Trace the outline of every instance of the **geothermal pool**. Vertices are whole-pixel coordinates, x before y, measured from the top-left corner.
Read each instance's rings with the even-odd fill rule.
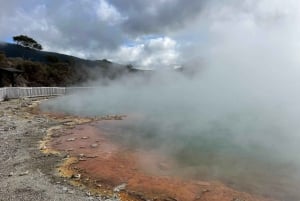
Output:
[[[85,171],[89,176],[114,186],[124,183],[128,184],[129,188],[155,196],[159,192],[165,191],[181,200],[192,200],[199,196],[196,192],[200,192],[215,185],[220,182],[236,190],[272,199],[295,201],[300,199],[300,194],[297,188],[300,181],[298,164],[289,157],[281,154],[275,144],[265,147],[257,143],[247,145],[238,143],[230,134],[224,135],[224,130],[203,131],[183,130],[183,125],[166,129],[164,135],[161,129],[155,129],[157,122],[138,116],[133,115],[120,120],[106,120],[95,122],[85,125],[81,125],[61,136],[52,140],[51,146],[60,151],[67,151],[74,156],[83,155],[82,160],[75,167]],[[227,197],[221,192],[211,190],[211,192],[223,197],[224,201]],[[255,200],[246,196],[247,200]]]
[[[126,120],[119,122],[108,122],[99,124],[97,128],[110,134],[108,136],[112,141],[134,150],[141,150],[149,152],[153,152],[160,156],[164,156],[170,163],[171,168],[166,171],[157,171],[149,168],[149,172],[155,174],[164,174],[197,180],[218,180],[236,189],[283,200],[300,200],[300,194],[298,191],[298,185],[300,183],[299,170],[299,164],[292,159],[292,152],[290,157],[280,153],[280,146],[285,147],[284,145],[274,144],[267,147],[257,143],[246,146],[242,143],[240,144],[233,139],[236,136],[224,135],[224,129],[203,132],[180,129],[180,125],[176,128],[168,128],[173,131],[168,130],[166,136],[163,135],[161,130],[156,131],[147,119],[135,121]],[[144,167],[147,172],[147,165]]]
[[[300,97],[296,96],[297,85],[275,87],[277,82],[272,82],[254,87],[252,82],[239,85],[226,79],[221,82],[216,82],[216,74],[212,74],[207,82],[204,78],[193,80],[188,80],[176,77],[170,82],[161,82],[165,77],[146,84],[135,83],[126,85],[118,83],[107,86],[99,87],[92,90],[50,100],[42,105],[42,108],[52,111],[59,111],[74,115],[84,116],[127,115],[123,120],[106,120],[93,123],[92,134],[90,143],[100,144],[95,149],[91,148],[89,144],[81,145],[89,148],[79,148],[76,143],[83,143],[81,137],[86,135],[84,129],[76,131],[76,141],[67,141],[68,138],[57,138],[54,145],[63,150],[68,146],[72,153],[77,155],[84,151],[93,152],[100,151],[97,158],[81,162],[85,164],[93,176],[101,173],[101,168],[96,168],[90,160],[99,160],[101,164],[111,164],[106,167],[107,173],[111,172],[111,176],[99,175],[107,181],[112,181],[116,179],[110,170],[115,168],[111,159],[123,161],[118,167],[126,167],[127,163],[133,166],[121,176],[126,184],[129,179],[128,175],[134,176],[150,181],[155,182],[151,179],[142,175],[154,176],[158,178],[177,178],[173,181],[155,183],[175,183],[179,184],[181,180],[194,182],[203,181],[212,183],[219,182],[232,189],[278,200],[299,201],[300,197],[299,187],[300,183],[300,128],[299,124],[300,114]],[[192,185],[187,188],[190,196],[196,198],[196,193],[199,187]],[[134,179],[132,186],[138,187],[139,179]],[[212,196],[218,192],[212,190],[204,194]],[[179,186],[167,186],[163,189],[178,189]],[[114,149],[118,155],[109,155],[108,152],[114,153]],[[107,156],[109,160],[101,159],[102,155]],[[117,179],[114,185],[124,182]],[[256,200],[245,197],[241,200]],[[100,138],[98,143],[91,139]],[[219,195],[226,195],[219,190]],[[109,147],[113,149],[106,152]],[[161,192],[160,188],[155,190]]]

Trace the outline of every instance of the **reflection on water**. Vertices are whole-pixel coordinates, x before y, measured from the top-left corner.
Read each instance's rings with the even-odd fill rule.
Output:
[[[216,124],[208,129],[201,129],[189,128],[181,123],[170,126],[166,125],[160,126],[159,122],[154,120],[141,118],[132,120],[126,117],[126,120],[111,123],[106,121],[99,124],[98,128],[108,133],[108,137],[130,149],[139,150],[155,151],[168,157],[176,163],[168,172],[171,174],[185,178],[205,180],[220,180],[232,187],[241,190],[270,197],[274,197],[281,200],[300,200],[300,194],[298,191],[298,185],[300,182],[300,166],[295,159],[295,155],[284,150],[290,144],[284,141],[280,142],[280,134],[277,139],[272,139],[269,144],[265,142],[260,143],[248,137],[247,142],[241,142],[235,134],[220,125]],[[293,149],[289,146],[289,151]],[[273,137],[277,135],[272,134]]]

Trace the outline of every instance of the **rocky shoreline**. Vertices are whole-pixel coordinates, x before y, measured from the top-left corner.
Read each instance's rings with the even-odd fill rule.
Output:
[[[34,107],[46,98],[34,98],[32,99],[17,99],[0,102],[0,163],[0,201],[30,201],[34,200],[43,201],[79,201],[108,200],[115,201],[118,199],[110,198],[104,198],[93,196],[85,189],[75,187],[69,184],[69,181],[61,177],[57,174],[56,169],[63,160],[64,155],[45,154],[39,149],[40,143],[47,134],[47,130],[53,126],[64,125],[62,120],[50,118],[46,114],[33,113]]]

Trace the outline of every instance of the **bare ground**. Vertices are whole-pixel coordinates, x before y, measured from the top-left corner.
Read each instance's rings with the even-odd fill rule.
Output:
[[[0,102],[0,190],[0,201],[61,201],[110,200],[114,199],[96,197],[90,196],[87,190],[74,187],[68,184],[68,181],[58,176],[55,168],[61,163],[63,156],[49,154],[45,155],[40,151],[39,146],[40,142],[46,134],[48,128],[62,123],[54,119],[50,119],[45,115],[34,115],[29,111],[31,106],[38,103],[41,99],[18,99],[2,102]]]

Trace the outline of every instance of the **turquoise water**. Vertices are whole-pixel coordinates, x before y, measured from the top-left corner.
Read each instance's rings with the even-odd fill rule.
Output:
[[[279,200],[300,201],[300,127],[299,123],[300,115],[300,98],[279,93],[277,89],[272,91],[264,91],[257,88],[250,91],[233,87],[230,92],[227,88],[221,91],[223,85],[208,88],[204,85],[195,83],[184,83],[189,86],[182,86],[175,83],[175,85],[165,87],[157,86],[150,88],[128,88],[121,86],[110,87],[84,93],[53,99],[41,106],[49,110],[85,116],[100,116],[118,114],[125,114],[129,117],[117,123],[101,125],[101,130],[105,130],[114,141],[122,144],[129,149],[141,149],[147,151],[155,151],[170,158],[177,163],[171,173],[184,178],[206,180],[219,180],[236,189],[274,198]]]
[[[129,149],[136,150],[157,151],[175,161],[176,165],[172,170],[173,176],[180,176],[184,178],[204,180],[218,180],[238,190],[245,191],[256,194],[281,200],[300,200],[300,194],[298,191],[298,184],[300,184],[300,178],[299,174],[300,166],[292,153],[286,153],[283,149],[287,149],[288,145],[284,142],[276,144],[274,139],[270,139],[269,145],[264,136],[264,141],[259,143],[254,139],[249,138],[247,143],[243,141],[237,140],[236,134],[229,129],[215,123],[206,129],[188,128],[180,123],[175,126],[167,126],[162,122],[148,118],[131,120],[129,118],[122,121],[118,121],[113,124],[103,124],[99,125],[99,129],[106,131],[112,140],[123,145]]]

